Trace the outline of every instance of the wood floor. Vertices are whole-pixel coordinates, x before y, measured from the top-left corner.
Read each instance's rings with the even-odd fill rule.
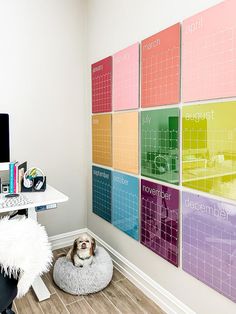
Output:
[[[52,271],[42,277],[51,294],[51,298],[39,303],[36,298],[32,290],[29,291],[25,297],[15,301],[13,310],[18,314],[69,314],[67,313],[76,314],[92,314],[96,313],[100,314],[113,313],[125,313],[129,314],[133,313],[137,314],[141,313],[156,314],[165,314],[154,302],[149,299],[127,279],[118,271],[115,268],[112,281],[108,287],[102,291],[98,293],[82,297],[83,296],[75,296],[65,293],[55,286],[52,279]],[[54,251],[54,260],[58,254],[67,251],[67,248]]]

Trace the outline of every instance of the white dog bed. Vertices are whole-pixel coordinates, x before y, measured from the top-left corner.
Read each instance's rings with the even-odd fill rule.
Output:
[[[58,287],[67,292],[74,295],[84,295],[97,292],[103,289],[108,285],[112,278],[113,272],[113,264],[111,258],[104,248],[100,247],[97,247],[93,260],[91,265],[80,268],[73,265],[71,261],[69,261],[64,257],[59,258],[56,262],[54,266],[53,273],[53,277],[54,281]]]

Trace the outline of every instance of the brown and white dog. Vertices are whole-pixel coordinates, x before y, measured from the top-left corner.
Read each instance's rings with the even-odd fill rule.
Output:
[[[72,261],[73,265],[79,267],[87,266],[91,264],[93,259],[93,257],[95,254],[96,244],[95,239],[88,235],[88,234],[84,233],[79,236],[74,242],[72,247],[67,254],[66,257],[68,260]]]

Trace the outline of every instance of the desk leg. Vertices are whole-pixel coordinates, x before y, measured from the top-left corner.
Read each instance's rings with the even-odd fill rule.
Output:
[[[39,301],[42,301],[50,298],[50,293],[43,281],[40,277],[37,277],[34,282],[33,281],[32,287]],[[30,218],[37,221],[37,213],[34,207],[28,209],[28,218]]]

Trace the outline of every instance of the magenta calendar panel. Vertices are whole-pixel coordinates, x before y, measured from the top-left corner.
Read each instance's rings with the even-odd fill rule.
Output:
[[[112,57],[110,56],[108,57],[93,64],[92,64],[91,68],[92,84],[92,112],[95,113],[104,112],[108,112],[112,111]]]

